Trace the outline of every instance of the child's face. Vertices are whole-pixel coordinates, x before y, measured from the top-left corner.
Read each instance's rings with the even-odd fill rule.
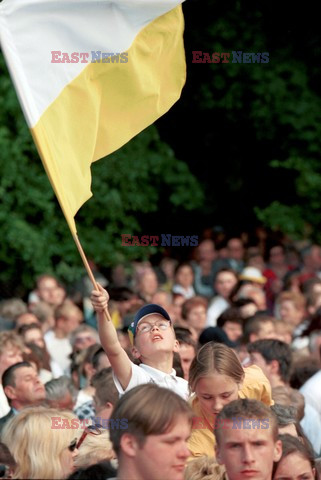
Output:
[[[170,322],[160,315],[158,314],[150,314],[138,323],[133,352],[134,356],[138,358],[143,357],[151,359],[159,353],[167,353],[171,354],[178,351],[179,347],[176,339],[175,334]],[[142,324],[148,324],[153,327],[148,331],[141,331]],[[161,324],[167,325],[167,329],[162,329]]]
[[[208,414],[217,415],[225,405],[238,398],[239,385],[229,376],[216,373],[199,379],[195,388],[195,392],[198,398],[203,411]]]

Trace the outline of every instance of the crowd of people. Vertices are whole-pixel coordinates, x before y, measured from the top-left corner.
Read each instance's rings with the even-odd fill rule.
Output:
[[[305,242],[293,244],[283,237],[269,236],[262,229],[251,244],[244,235],[221,239],[207,235],[191,253],[190,260],[182,262],[165,255],[156,266],[148,261],[116,266],[107,278],[95,268],[96,288],[83,278],[73,286],[66,286],[50,274],[40,275],[26,298],[1,299],[0,308],[0,478],[35,479],[190,480],[270,480],[319,479],[321,444],[321,246]]]

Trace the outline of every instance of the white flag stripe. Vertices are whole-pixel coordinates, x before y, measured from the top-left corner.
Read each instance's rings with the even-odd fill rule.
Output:
[[[30,128],[34,127],[43,113],[68,83],[78,76],[88,63],[68,63],[68,69],[64,63],[52,63],[52,51],[88,53],[91,61],[91,51],[99,51],[107,53],[117,53],[126,51],[130,46],[141,29],[155,18],[180,4],[183,0],[117,0],[117,2],[108,0],[72,0],[62,2],[58,0],[35,0],[26,4],[21,0],[3,0],[0,4],[0,38],[3,51],[24,110],[25,117]],[[55,24],[57,28],[50,28]]]

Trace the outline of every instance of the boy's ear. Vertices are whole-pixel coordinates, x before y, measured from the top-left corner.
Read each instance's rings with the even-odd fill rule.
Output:
[[[141,354],[135,346],[133,346],[132,349],[132,354],[134,358],[139,359],[141,356]]]
[[[179,352],[179,343],[177,339],[175,339],[174,347],[173,351],[175,352]]]
[[[137,454],[140,450],[140,447],[138,443],[136,438],[131,434],[127,433],[124,433],[121,437],[120,441],[120,445],[121,449],[127,456],[132,458],[137,456]]]

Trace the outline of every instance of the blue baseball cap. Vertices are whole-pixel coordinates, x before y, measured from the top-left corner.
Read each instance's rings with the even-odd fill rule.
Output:
[[[162,316],[171,323],[171,319],[169,315],[166,310],[159,305],[155,304],[148,304],[142,307],[141,307],[135,315],[134,320],[128,328],[128,332],[132,343],[136,333],[137,326],[140,320],[145,317],[152,314],[158,314]]]

